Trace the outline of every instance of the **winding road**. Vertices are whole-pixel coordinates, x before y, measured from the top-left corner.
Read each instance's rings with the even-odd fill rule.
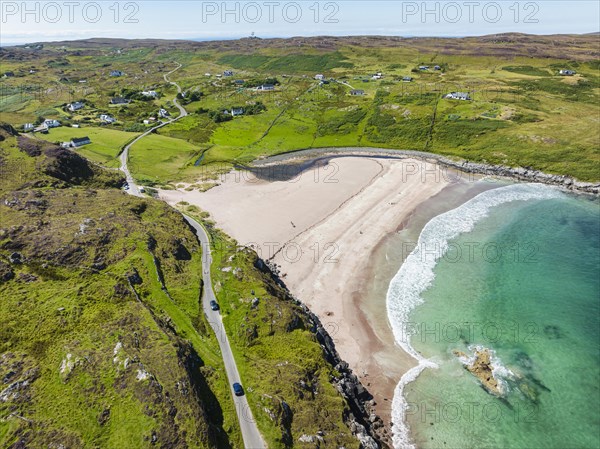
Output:
[[[202,250],[202,271],[204,287],[202,301],[203,310],[217,338],[234,402],[239,423],[244,443],[245,449],[263,449],[267,447],[257,427],[247,400],[246,396],[235,396],[231,385],[236,382],[242,384],[237,367],[225,329],[220,311],[213,311],[210,307],[210,301],[217,301],[212,285],[211,274],[212,256],[209,237],[206,231],[199,222],[184,214],[184,218],[195,231]],[[180,115],[148,130],[136,138],[124,147],[120,157],[121,169],[125,174],[128,186],[127,192],[131,195],[139,197],[144,197],[128,169],[128,161],[129,151],[132,145],[157,129],[167,125],[187,116],[187,110],[174,98],[173,102],[180,111]],[[177,87],[178,94],[182,92],[181,87],[176,83],[169,80],[167,76],[181,68],[181,63],[177,68],[163,76],[165,81]]]
[[[179,109],[180,113],[176,118],[172,118],[156,126],[151,128],[140,135],[126,145],[119,156],[120,162],[121,163],[120,170],[123,171],[126,177],[126,181],[128,186],[128,192],[132,195],[140,197],[143,196],[139,188],[135,183],[133,178],[128,168],[129,151],[132,145],[153,132],[158,129],[174,122],[188,115],[188,114],[184,107],[178,103],[177,98],[173,98],[174,105]],[[168,76],[178,70],[183,65],[179,64],[177,68],[163,75],[165,81],[177,87],[178,94],[182,92],[181,87],[176,83],[169,80]]]
[[[198,238],[202,246],[202,254],[203,278],[204,286],[202,302],[204,312],[218,340],[229,383],[231,385],[235,382],[242,383],[240,377],[226,332],[223,323],[221,315],[219,311],[213,311],[210,307],[210,301],[216,300],[212,285],[210,268],[212,263],[210,243],[208,235],[203,227],[195,220],[189,216],[183,215],[185,219],[192,227],[196,232]],[[246,396],[237,396],[233,395],[244,444],[246,449],[262,449],[267,448],[253,418]]]

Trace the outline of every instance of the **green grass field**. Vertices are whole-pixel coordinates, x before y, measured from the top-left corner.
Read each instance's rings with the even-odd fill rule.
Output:
[[[68,127],[58,127],[50,130],[48,135],[40,135],[40,138],[55,142],[67,142],[74,138],[89,137],[92,143],[78,148],[75,151],[92,161],[100,163],[105,166],[114,168],[119,167],[118,155],[125,144],[134,139],[140,133],[131,133],[117,130],[107,127],[103,128],[91,127],[74,128]]]
[[[182,140],[162,135],[152,134],[137,142],[131,147],[129,155],[130,169],[139,182],[146,185],[167,184],[179,180],[186,168],[193,165],[196,159],[200,156],[201,148]]]
[[[248,162],[257,157],[311,147],[358,146],[424,150],[476,161],[534,167],[553,173],[570,175],[584,181],[597,181],[599,128],[597,105],[600,99],[600,73],[598,59],[580,53],[589,41],[571,47],[575,60],[560,59],[551,48],[530,44],[529,57],[517,50],[504,54],[492,44],[464,38],[460,47],[439,53],[435,40],[427,40],[414,47],[408,42],[395,45],[363,45],[343,40],[327,49],[291,49],[265,44],[249,54],[229,47],[191,52],[181,48],[160,55],[148,47],[99,50],[98,57],[57,54],[42,60],[46,67],[29,78],[2,80],[5,94],[0,100],[0,114],[13,122],[24,122],[41,115],[60,117],[66,123],[95,119],[100,112],[109,111],[120,120],[113,128],[142,131],[141,122],[162,106],[174,112],[170,99],[176,94],[173,86],[165,84],[161,76],[181,62],[184,66],[172,75],[187,92],[201,92],[203,97],[187,106],[190,117],[160,130],[158,134],[175,140],[157,140],[155,136],[136,147],[140,176],[147,182],[165,184],[191,180],[205,169],[194,169],[193,157],[203,153],[202,165],[214,162]],[[81,153],[110,166],[122,140],[99,137]],[[107,107],[110,96],[143,88],[159,90],[163,98],[151,102],[136,101],[127,106]],[[233,107],[248,107],[259,100],[267,107],[263,113],[218,123],[208,114]],[[275,77],[280,83],[274,92],[259,92],[233,84],[234,79],[253,80]],[[43,95],[32,99],[31,90],[22,89],[23,79],[45,86],[61,86],[52,99]],[[90,103],[82,115],[68,115],[60,109],[61,102],[80,96]],[[441,99],[444,94],[454,91],[469,92],[474,101],[464,102]],[[313,78],[316,73],[337,79],[322,87]],[[106,76],[111,68],[123,69],[126,75],[117,79]],[[561,67],[577,70],[575,77],[557,76]],[[417,70],[420,65],[440,65],[442,70]],[[365,90],[365,96],[350,97],[350,88]],[[232,78],[216,76],[229,68],[236,72]],[[372,79],[372,73],[383,71],[383,79]],[[12,61],[9,68],[19,72],[21,65]],[[403,76],[413,76],[414,82],[402,83]],[[76,83],[85,78],[85,88]]]

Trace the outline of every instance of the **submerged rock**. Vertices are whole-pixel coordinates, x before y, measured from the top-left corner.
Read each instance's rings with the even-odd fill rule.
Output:
[[[469,363],[464,364],[465,368],[476,377],[477,377],[483,386],[488,392],[497,396],[502,396],[503,392],[498,380],[494,377],[492,364],[491,360],[492,354],[489,349],[484,348],[475,350],[474,358],[470,359],[462,352],[457,350],[453,351],[456,356],[463,359],[469,359]]]

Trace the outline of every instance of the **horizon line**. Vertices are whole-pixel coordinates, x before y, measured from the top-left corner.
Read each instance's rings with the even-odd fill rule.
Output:
[[[66,42],[73,42],[93,40],[115,40],[138,41],[148,40],[155,41],[208,42],[229,41],[233,41],[252,38],[262,40],[283,39],[310,38],[340,38],[363,37],[378,37],[412,39],[418,38],[425,39],[459,39],[507,35],[542,36],[581,36],[600,35],[600,29],[599,31],[564,33],[527,33],[516,31],[509,31],[489,34],[465,35],[404,35],[382,34],[324,34],[283,36],[279,35],[259,36],[236,36],[175,38],[153,37],[109,37],[95,36],[83,38],[68,39],[39,40],[23,42],[2,42],[0,39],[0,47],[15,47],[39,44],[48,44]]]

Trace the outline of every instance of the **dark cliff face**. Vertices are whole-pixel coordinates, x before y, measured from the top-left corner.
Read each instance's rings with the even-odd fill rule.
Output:
[[[7,123],[1,122],[0,123],[0,142],[4,141],[6,138],[10,137],[14,137],[19,135],[17,131],[14,128],[14,127]]]
[[[123,185],[124,181],[124,177],[119,173],[106,170],[95,165],[75,152],[61,147],[52,143],[22,136],[19,136],[17,140],[19,149],[24,153],[33,158],[38,158],[37,164],[41,172],[55,179],[66,183],[65,186],[72,185],[80,186],[85,185],[97,187],[104,187],[108,188],[113,187],[117,188]]]
[[[384,429],[383,422],[380,417],[371,418],[375,415],[371,405],[372,396],[348,366],[341,358],[335,347],[335,343],[322,324],[318,317],[299,301],[293,298],[284,283],[278,275],[276,267],[271,267],[268,263],[256,256],[254,266],[271,278],[272,282],[280,288],[286,299],[299,305],[301,311],[299,318],[315,336],[322,348],[325,359],[340,375],[332,380],[333,383],[346,401],[349,409],[344,418],[351,431],[361,442],[361,447],[365,449],[392,448],[391,436]]]

